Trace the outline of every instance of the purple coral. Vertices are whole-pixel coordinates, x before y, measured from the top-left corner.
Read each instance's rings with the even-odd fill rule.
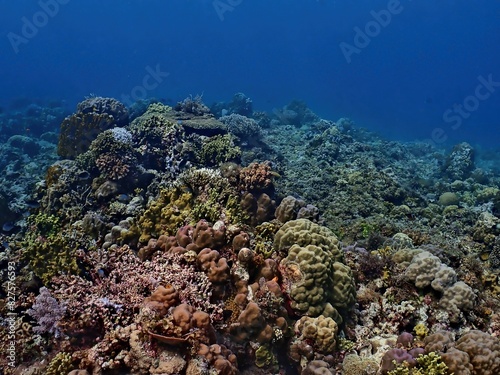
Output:
[[[390,371],[394,370],[399,364],[406,362],[408,367],[411,368],[415,367],[416,361],[410,353],[403,349],[398,348],[394,348],[387,351],[382,358],[381,367],[382,374],[386,374]]]
[[[52,333],[58,336],[60,332],[57,327],[58,323],[65,314],[66,308],[58,303],[56,299],[52,297],[51,292],[45,287],[40,288],[40,294],[37,296],[32,308],[26,312],[37,321],[38,325],[33,328],[33,332],[42,334],[47,332]]]

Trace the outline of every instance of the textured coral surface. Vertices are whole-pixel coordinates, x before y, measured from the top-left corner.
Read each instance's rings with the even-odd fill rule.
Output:
[[[189,97],[172,107],[153,101],[147,107],[139,102],[129,108],[112,98],[91,97],[80,103],[74,113],[61,120],[60,132],[37,137],[11,136],[1,148],[3,174],[0,195],[0,209],[5,213],[0,243],[1,285],[0,366],[5,374],[69,374],[74,375],[161,374],[203,375],[222,374],[293,374],[394,375],[398,374],[491,375],[500,374],[500,177],[497,170],[466,142],[446,151],[423,143],[398,143],[381,139],[343,118],[335,122],[319,118],[303,102],[295,101],[271,114],[253,111],[251,99],[238,92],[231,102],[207,107],[200,97]]]

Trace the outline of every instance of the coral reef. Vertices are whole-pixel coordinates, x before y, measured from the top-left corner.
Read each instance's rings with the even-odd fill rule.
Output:
[[[1,147],[3,179],[0,195],[3,231],[0,235],[1,288],[0,293],[0,342],[4,348],[15,333],[17,357],[12,365],[2,356],[0,364],[5,373],[97,374],[354,374],[466,374],[493,375],[500,372],[500,286],[500,255],[499,176],[482,154],[463,142],[450,152],[420,143],[401,143],[383,140],[343,118],[335,122],[318,118],[303,102],[295,101],[271,114],[253,111],[252,101],[238,93],[231,102],[213,105],[215,117],[199,97],[189,97],[172,108],[154,100],[137,103],[130,118],[124,106],[110,98],[90,98],[79,104],[75,113],[62,121],[58,153],[66,160],[56,160],[55,135],[11,134]]]
[[[87,150],[91,143],[97,136],[101,132],[116,126],[123,126],[128,124],[128,109],[121,103],[113,98],[91,97],[77,104],[77,111],[65,119],[61,124],[61,132],[58,145],[58,153],[61,157],[68,158],[74,158]]]

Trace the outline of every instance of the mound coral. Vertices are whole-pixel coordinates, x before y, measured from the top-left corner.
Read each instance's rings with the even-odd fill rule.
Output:
[[[113,127],[126,125],[128,121],[128,111],[124,105],[116,100],[111,98],[91,97],[78,104],[76,112],[64,120],[61,125],[61,132],[58,145],[58,153],[61,157],[68,158],[74,158],[83,152],[87,151],[92,141],[102,132]]]
[[[352,273],[349,267],[340,262],[342,255],[338,247],[338,240],[331,231],[306,219],[298,219],[287,223],[275,234],[275,248],[288,253],[280,262],[279,268],[282,279],[282,288],[290,299],[290,307],[296,314],[314,317],[321,315],[332,318],[341,324],[342,319],[337,309],[343,310],[349,308],[355,300],[355,287]]]
[[[450,322],[455,323],[459,321],[462,312],[466,312],[472,310],[476,296],[471,287],[462,281],[456,281],[456,272],[448,266],[442,263],[440,259],[427,251],[420,249],[403,249],[394,254],[393,259],[399,263],[408,265],[404,273],[405,278],[415,283],[416,288],[424,288],[430,286],[435,290],[442,293],[440,304],[443,310],[448,311],[448,318]],[[411,260],[408,264],[409,258]]]

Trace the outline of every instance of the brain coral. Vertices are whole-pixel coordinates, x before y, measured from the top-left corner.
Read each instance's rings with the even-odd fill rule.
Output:
[[[441,331],[428,336],[424,339],[425,349],[425,353],[438,352],[443,361],[448,367],[448,372],[457,375],[495,375],[500,373],[500,342],[498,338],[484,332],[476,330],[473,330],[466,333],[459,339],[455,343],[450,332]]]
[[[282,226],[275,236],[274,243],[274,248],[278,251],[282,251],[286,252],[291,246],[295,244],[300,246],[313,245],[320,247],[323,251],[327,252],[334,261],[342,261],[343,257],[339,249],[339,241],[333,232],[329,229],[323,226],[321,226],[307,219],[296,219],[288,222]]]
[[[316,318],[302,317],[296,324],[296,331],[301,333],[299,340],[305,340],[313,343],[314,346],[319,352],[327,354],[332,352],[336,346],[336,337],[338,329],[337,323],[332,318],[326,318],[322,315]]]
[[[456,349],[460,350],[468,354],[474,369],[472,374],[477,375],[495,375],[500,373],[500,342],[498,338],[477,330],[474,330],[467,333],[457,340],[455,345]]]
[[[342,256],[338,248],[338,241],[334,234],[327,228],[319,226],[306,219],[299,219],[287,223],[276,233],[274,247],[282,251],[288,250],[288,255],[279,263],[279,269],[282,276],[282,288],[290,299],[290,307],[296,314],[314,317],[321,315],[335,319],[339,323],[343,320],[336,309],[344,309],[350,306],[355,300],[355,286],[351,271],[349,267],[339,262]]]
[[[470,311],[474,306],[475,294],[471,287],[462,281],[456,282],[456,272],[450,267],[442,263],[439,258],[426,251],[419,249],[404,249],[395,254],[394,260],[403,264],[407,264],[411,255],[412,258],[404,274],[407,279],[413,281],[417,288],[424,288],[430,286],[435,290],[443,293],[440,303],[441,308],[448,312],[448,319],[453,323],[457,323],[460,317],[461,311]]]
[[[461,311],[470,311],[474,306],[475,294],[471,287],[465,283],[460,281],[461,282],[457,282],[450,287],[445,290],[442,297],[440,301],[440,305],[444,310],[449,312],[449,317],[450,321],[456,323],[459,319]]]

